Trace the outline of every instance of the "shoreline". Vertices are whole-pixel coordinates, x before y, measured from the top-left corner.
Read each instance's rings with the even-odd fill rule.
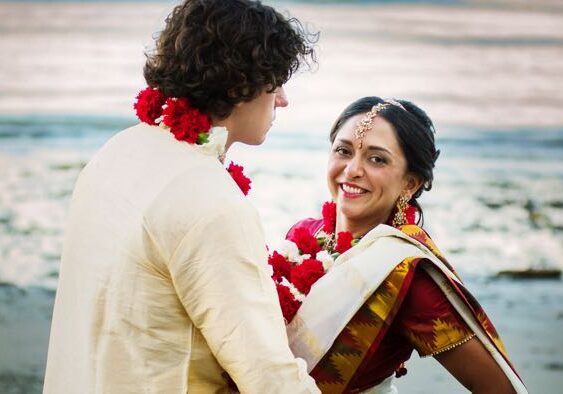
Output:
[[[556,392],[563,384],[563,341],[560,334],[563,330],[563,292],[560,280],[547,281],[525,280],[485,279],[481,278],[470,284],[501,335],[516,368],[523,378],[530,392]],[[0,287],[0,347],[2,351],[0,359],[0,392],[8,394],[30,394],[41,393],[46,359],[51,315],[55,292],[37,287],[21,288],[4,282]],[[433,359],[420,359],[414,351],[407,364],[408,374],[395,382],[401,394],[421,393],[446,394],[468,392]]]

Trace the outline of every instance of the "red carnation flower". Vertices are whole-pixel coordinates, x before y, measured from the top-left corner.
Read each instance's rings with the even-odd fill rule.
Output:
[[[324,275],[324,271],[323,266],[321,262],[315,259],[307,259],[300,264],[293,267],[291,274],[291,281],[296,288],[303,294],[308,294],[312,286],[318,279]]]
[[[245,196],[246,196],[251,188],[251,180],[243,174],[243,170],[244,170],[243,166],[237,165],[231,162],[227,170],[233,179],[237,184]]]
[[[352,233],[348,231],[344,231],[346,232],[339,232],[337,236],[337,240],[335,248],[335,251],[341,254],[342,254],[352,247],[352,243],[353,237]]]
[[[273,267],[273,273],[272,277],[276,282],[280,282],[283,276],[290,281],[290,277],[292,266],[292,264],[283,256],[276,251],[274,251],[272,255],[268,259],[268,263]]]
[[[328,234],[332,234],[335,230],[336,222],[336,204],[333,202],[325,202],[322,207],[323,227],[323,231]]]
[[[204,133],[209,131],[211,124],[209,117],[198,110],[190,106],[189,101],[185,98],[172,99],[170,98],[166,100],[166,106],[163,112],[163,123],[170,128],[170,130],[174,135],[177,140],[185,141],[191,144],[196,143],[200,133]]]
[[[406,219],[406,224],[416,224],[416,214],[417,210],[415,206],[408,204],[407,205],[404,211]],[[390,226],[393,226],[393,221],[395,216],[397,212],[398,211],[396,207],[395,207],[386,224]]]
[[[294,242],[298,247],[302,254],[309,254],[313,257],[315,257],[317,252],[321,251],[321,248],[316,238],[306,229],[301,227],[302,228],[296,228],[291,235],[290,240]]]
[[[276,288],[283,316],[287,322],[291,321],[295,315],[301,304],[291,293],[288,287],[280,284],[276,283]]]
[[[405,211],[406,220],[407,224],[415,224],[416,218],[416,211],[417,213],[416,207],[409,204],[406,208]]]
[[[167,98],[158,90],[149,87],[139,92],[139,93],[134,104],[134,108],[140,121],[152,125],[156,125],[155,120],[162,115],[162,108]]]

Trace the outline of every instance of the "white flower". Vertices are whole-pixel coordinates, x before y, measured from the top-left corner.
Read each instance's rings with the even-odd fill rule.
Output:
[[[157,118],[154,120],[155,124],[156,124],[165,129],[169,129],[170,128],[163,123],[164,115],[163,113],[162,115]],[[161,106],[163,112],[168,106],[166,103]]]
[[[332,257],[327,251],[323,250],[319,252],[318,252],[316,256],[316,259],[320,261],[322,263],[324,271],[326,272],[331,269],[334,263],[334,261]]]
[[[282,242],[278,251],[281,255],[290,261],[295,262],[300,259],[300,255],[299,250],[297,246],[294,242],[287,240],[282,241]]]
[[[297,265],[301,264],[303,261],[308,259],[312,257],[311,256],[310,254],[304,254],[296,257],[294,261]]]
[[[208,138],[208,142],[201,145],[197,145],[197,147],[202,153],[219,157],[224,154],[225,150],[225,146],[227,141],[228,133],[227,129],[224,127],[214,127],[210,130]]]
[[[284,277],[283,276],[281,283],[282,285],[286,286],[297,301],[302,302],[304,301],[305,297],[305,295],[298,290],[295,286]]]

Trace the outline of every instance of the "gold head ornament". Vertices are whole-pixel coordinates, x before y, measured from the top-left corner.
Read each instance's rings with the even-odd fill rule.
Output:
[[[390,107],[391,105],[396,106],[403,110],[406,110],[399,102],[393,99],[386,99],[385,101],[377,104],[373,106],[369,112],[367,112],[363,119],[359,122],[354,131],[355,137],[359,142],[359,149],[362,149],[363,143],[363,139],[367,131],[372,127],[373,119],[383,110]]]

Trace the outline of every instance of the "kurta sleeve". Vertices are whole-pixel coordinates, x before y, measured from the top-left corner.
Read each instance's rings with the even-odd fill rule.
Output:
[[[465,342],[475,336],[445,296],[438,286],[420,266],[414,276],[407,294],[395,321],[397,330],[406,338],[422,357],[435,355],[451,349]]]
[[[308,376],[304,361],[294,357],[289,348],[283,319],[274,285],[270,277],[266,248],[262,230],[256,211],[245,201],[232,201],[201,215],[201,219],[192,226],[171,257],[169,268],[175,288],[187,313],[203,335],[215,357],[235,382],[242,393],[314,393],[318,392],[313,380]]]

